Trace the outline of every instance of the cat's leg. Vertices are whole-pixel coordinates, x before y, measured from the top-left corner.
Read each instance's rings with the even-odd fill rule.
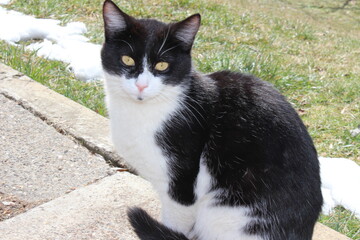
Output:
[[[161,215],[161,222],[166,226],[176,231],[180,232],[189,237],[194,225],[195,221],[196,209],[196,204],[187,206],[180,204],[173,200],[167,195],[161,197],[162,206]]]
[[[255,219],[249,216],[249,209],[245,207],[240,207],[218,206],[210,200],[210,201],[199,206],[193,231],[194,235],[200,240],[245,240],[265,240],[258,235],[249,234],[245,230],[246,226]]]

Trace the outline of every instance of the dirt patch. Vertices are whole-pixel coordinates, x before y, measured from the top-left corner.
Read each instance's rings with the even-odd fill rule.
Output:
[[[11,218],[28,210],[40,204],[39,202],[34,203],[34,202],[30,203],[17,198],[17,197],[0,192],[0,221],[3,221],[7,219]]]

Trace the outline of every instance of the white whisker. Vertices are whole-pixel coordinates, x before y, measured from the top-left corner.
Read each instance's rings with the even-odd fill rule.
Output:
[[[188,99],[195,103],[205,112],[204,108],[203,107],[199,102],[194,99],[188,97]]]
[[[188,107],[190,106],[185,103],[183,106],[185,110],[189,111],[193,117],[194,117],[201,127],[203,127],[202,123],[201,122],[196,116],[194,112]],[[198,112],[197,109],[196,111]],[[199,114],[202,116],[200,113]]]
[[[161,53],[160,56],[160,57],[167,52],[179,46],[179,44],[178,44],[174,46],[170,48],[169,48]]]
[[[199,114],[202,119],[205,120],[206,120],[204,116],[192,105],[191,104],[189,101],[188,106],[190,107]],[[202,109],[204,112],[204,110],[200,104],[193,100],[192,101],[198,104],[198,107],[199,105]]]
[[[134,51],[132,47],[128,42],[124,40],[119,40],[125,43],[129,46],[133,53],[134,53]]]
[[[163,48],[168,37],[170,31],[170,27],[168,27],[168,30],[163,42],[160,48],[159,49],[157,54],[159,54],[162,49]]]
[[[204,110],[200,103],[199,103],[195,100],[190,98],[187,96],[186,95],[183,99],[181,106],[181,109],[178,110],[180,111],[176,111],[183,116],[186,114],[188,118],[183,119],[188,123],[188,120],[192,117],[197,121],[202,128],[204,128],[203,124],[202,123],[196,115],[195,112],[200,115],[200,117],[204,120],[206,120],[204,116],[192,105],[191,106],[191,102],[192,102],[196,103],[204,112]],[[167,93],[171,93],[173,91],[169,90],[168,89]],[[166,97],[165,93],[161,94],[164,95]],[[189,101],[185,101],[188,99],[189,99]],[[170,100],[169,98],[168,100]]]
[[[186,123],[190,130],[191,128],[191,126],[188,120],[189,120],[191,116],[188,111],[182,111],[182,109],[181,109],[176,112],[178,115],[179,113],[180,119],[174,119],[180,124],[184,122],[178,120],[182,119],[185,123]],[[163,100],[173,102],[177,101],[179,100],[173,99],[168,97],[167,94],[169,94],[174,91],[166,91],[168,92],[163,92],[159,95],[158,96],[158,100]],[[176,92],[178,92],[177,90]]]

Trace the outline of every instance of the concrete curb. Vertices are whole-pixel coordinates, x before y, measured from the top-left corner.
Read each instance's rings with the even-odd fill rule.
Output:
[[[340,233],[320,223],[317,223],[314,230],[313,240],[351,240],[351,239]]]
[[[59,132],[71,135],[89,149],[99,154],[112,163],[118,166],[125,166],[123,159],[113,152],[112,146],[108,137],[109,133],[109,123],[107,119],[61,95],[36,82],[7,66],[0,63],[0,93],[16,101],[24,107],[38,116],[49,124],[54,126]],[[129,186],[125,195],[133,195],[133,200],[126,201],[126,204],[122,204],[123,207],[140,204],[136,198],[140,192],[145,199],[153,199],[156,203],[152,205],[153,213],[157,212],[159,208],[154,194],[150,189],[146,182],[135,176],[128,174],[132,182],[123,182],[125,187]],[[314,240],[345,240],[350,239],[343,235],[319,223],[315,226]],[[51,239],[97,239],[96,236],[91,236],[87,234],[79,235],[68,235],[64,237],[59,236]],[[39,211],[47,205],[42,205],[32,210],[6,221],[10,223],[19,219],[25,219],[35,211]],[[132,188],[133,181],[143,182],[138,186],[136,190]],[[29,238],[29,235],[22,235],[26,237],[18,239],[48,239],[46,238]],[[46,204],[55,204],[60,200],[56,199]],[[56,219],[62,218],[61,212],[55,212],[60,215]],[[28,217],[34,221],[39,221],[34,218]],[[47,221],[55,222],[54,218]],[[101,219],[101,209],[98,216]],[[128,224],[122,222],[118,224]],[[127,225],[125,229],[130,229]],[[135,239],[133,237],[125,239]],[[28,220],[20,220],[25,222]],[[112,209],[116,211],[119,209]]]
[[[15,102],[0,93],[0,164],[1,168],[0,173],[0,219],[8,218],[13,215],[13,210],[18,209],[23,209],[24,205],[36,205],[62,196],[68,192],[91,183],[115,173],[115,170],[109,166],[101,155],[92,153],[71,138],[58,132],[52,127]],[[11,198],[10,205],[3,205],[3,199]],[[14,199],[22,200],[24,204],[15,204]]]
[[[45,121],[50,125],[54,126],[58,131],[64,134],[70,135],[79,141],[90,150],[103,156],[106,160],[111,162],[113,165],[123,167],[124,163],[123,159],[114,152],[109,137],[109,124],[108,120],[100,115],[65,97],[36,82],[23,74],[5,65],[0,63],[0,93],[16,101],[25,108]]]
[[[136,176],[129,173],[118,173],[88,186],[76,190],[70,193],[39,206],[19,215],[0,223],[0,240],[61,240],[66,239],[77,240],[81,239],[86,240],[92,239],[97,240],[137,240],[136,236],[127,220],[126,211],[129,206],[141,206],[153,216],[158,216],[159,208],[159,204],[150,184],[144,180]]]

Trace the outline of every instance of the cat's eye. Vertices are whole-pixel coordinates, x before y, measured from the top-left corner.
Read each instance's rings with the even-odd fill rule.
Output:
[[[134,59],[128,56],[124,55],[121,59],[123,63],[127,66],[135,66],[135,62]]]
[[[165,62],[159,62],[155,65],[155,69],[159,71],[164,71],[168,69],[169,65],[169,63]]]

